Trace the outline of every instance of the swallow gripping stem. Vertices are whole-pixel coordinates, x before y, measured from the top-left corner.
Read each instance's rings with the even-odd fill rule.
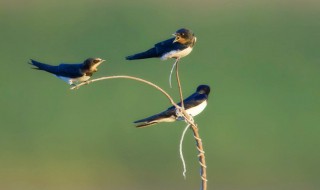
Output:
[[[105,60],[98,58],[89,58],[83,61],[83,63],[75,64],[62,64],[55,66],[39,62],[32,59],[31,60],[30,64],[36,66],[34,69],[42,70],[50,73],[54,75],[68,83],[70,85],[76,85],[76,84],[88,81],[94,73],[98,71],[98,67],[101,63],[105,61]]]
[[[159,58],[163,60],[165,60],[169,58],[172,58],[177,59],[176,60],[172,68],[170,73],[169,80],[170,87],[172,86],[171,83],[171,77],[173,70],[179,59],[186,56],[191,53],[192,50],[195,44],[197,39],[192,31],[184,28],[178,30],[174,33],[174,37],[156,44],[153,47],[146,51],[132,55],[126,57],[127,60],[135,60],[140,59],[155,58]]]
[[[195,93],[194,93],[184,100],[183,99],[184,105],[184,110],[181,108],[177,108],[174,106],[169,107],[168,109],[158,114],[153,115],[144,119],[138,120],[133,123],[137,123],[137,127],[145,127],[156,124],[162,122],[172,122],[180,120],[185,120],[185,117],[187,117],[186,119],[191,121],[192,123],[192,118],[197,115],[201,113],[205,108],[207,104],[208,96],[210,92],[210,87],[207,85],[199,85]],[[176,105],[181,106],[181,102]],[[187,116],[192,116],[190,117]]]

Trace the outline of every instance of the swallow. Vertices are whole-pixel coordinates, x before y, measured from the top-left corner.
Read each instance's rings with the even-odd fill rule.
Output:
[[[78,64],[62,64],[55,66],[39,62],[32,59],[31,60],[30,64],[35,66],[37,67],[33,69],[42,70],[51,73],[55,75],[66,82],[70,85],[75,85],[78,83],[84,82],[90,79],[94,72],[97,72],[97,68],[101,63],[105,61],[105,60],[98,58],[89,58],[85,60],[83,61],[85,62]]]
[[[207,106],[208,96],[210,92],[210,87],[207,85],[201,85],[197,87],[196,92],[191,95],[187,98],[183,100],[184,104],[185,111],[191,116],[193,117],[201,113],[205,108]],[[173,122],[179,120],[183,120],[183,118],[178,116],[176,110],[177,109],[174,106],[170,107],[166,110],[158,114],[139,120],[133,122],[138,124],[135,126],[139,128],[150,126],[161,122]],[[181,107],[181,102],[177,104]]]
[[[149,58],[160,58],[163,60],[167,60],[165,59],[172,58],[179,59],[186,56],[191,53],[191,52],[196,41],[196,37],[195,37],[193,32],[190,30],[183,28],[178,30],[173,34],[175,38],[171,38],[167,40],[160,42],[154,45],[154,47],[144,52],[139,53],[125,57],[128,60],[144,59]]]

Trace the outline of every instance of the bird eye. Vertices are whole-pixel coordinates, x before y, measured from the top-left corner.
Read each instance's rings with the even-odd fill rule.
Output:
[[[96,59],[92,61],[95,63],[97,63],[101,60]]]

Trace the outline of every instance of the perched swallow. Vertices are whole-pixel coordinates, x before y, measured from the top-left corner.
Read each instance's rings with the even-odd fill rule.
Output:
[[[39,62],[31,59],[31,64],[37,67],[33,69],[43,70],[46,71],[55,75],[66,82],[70,85],[74,85],[78,83],[84,82],[90,79],[94,72],[97,72],[97,68],[101,63],[105,61],[99,58],[87,58],[83,63],[77,64],[62,64],[55,66],[50,65],[42,63]]]
[[[207,85],[200,85],[199,87],[198,85],[196,92],[191,95],[183,101],[184,103],[184,107],[187,113],[192,116],[192,117],[197,115],[203,111],[207,105],[208,96],[210,92],[210,87]],[[184,119],[178,116],[177,117],[176,109],[174,106],[170,107],[166,110],[158,114],[151,116],[147,118],[135,121],[134,123],[138,123],[136,127],[145,127],[156,124],[160,122],[173,122],[178,120],[182,120]],[[181,102],[177,104],[181,107]]]
[[[181,59],[179,58],[186,56],[191,52],[194,45],[196,41],[196,37],[195,37],[193,32],[187,29],[183,28],[178,30],[173,34],[176,37],[161,42],[154,45],[154,47],[144,52],[138,53],[134,55],[128,56],[125,58],[128,60],[142,59],[151,58],[156,58],[160,57],[163,61],[169,58]]]

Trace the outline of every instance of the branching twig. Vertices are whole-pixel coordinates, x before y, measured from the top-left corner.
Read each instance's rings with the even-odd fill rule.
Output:
[[[205,156],[204,154],[202,142],[199,135],[197,126],[194,122],[192,117],[181,107],[176,104],[168,93],[158,86],[153,83],[143,79],[135,77],[123,75],[119,75],[121,76],[115,76],[103,77],[95,79],[82,83],[79,84],[70,88],[71,90],[80,88],[82,86],[93,82],[102,81],[100,80],[115,79],[120,78],[129,79],[141,82],[149,85],[155,88],[163,93],[169,100],[172,105],[176,107],[177,110],[181,112],[186,122],[191,125],[191,129],[193,130],[194,136],[199,154],[198,153],[199,160],[201,167],[201,173],[202,183],[201,190],[207,190],[206,168]],[[182,98],[182,93],[180,84],[179,83],[180,93],[180,98]],[[183,103],[183,100],[181,100],[181,103]],[[178,73],[177,71],[177,75],[178,77]]]

